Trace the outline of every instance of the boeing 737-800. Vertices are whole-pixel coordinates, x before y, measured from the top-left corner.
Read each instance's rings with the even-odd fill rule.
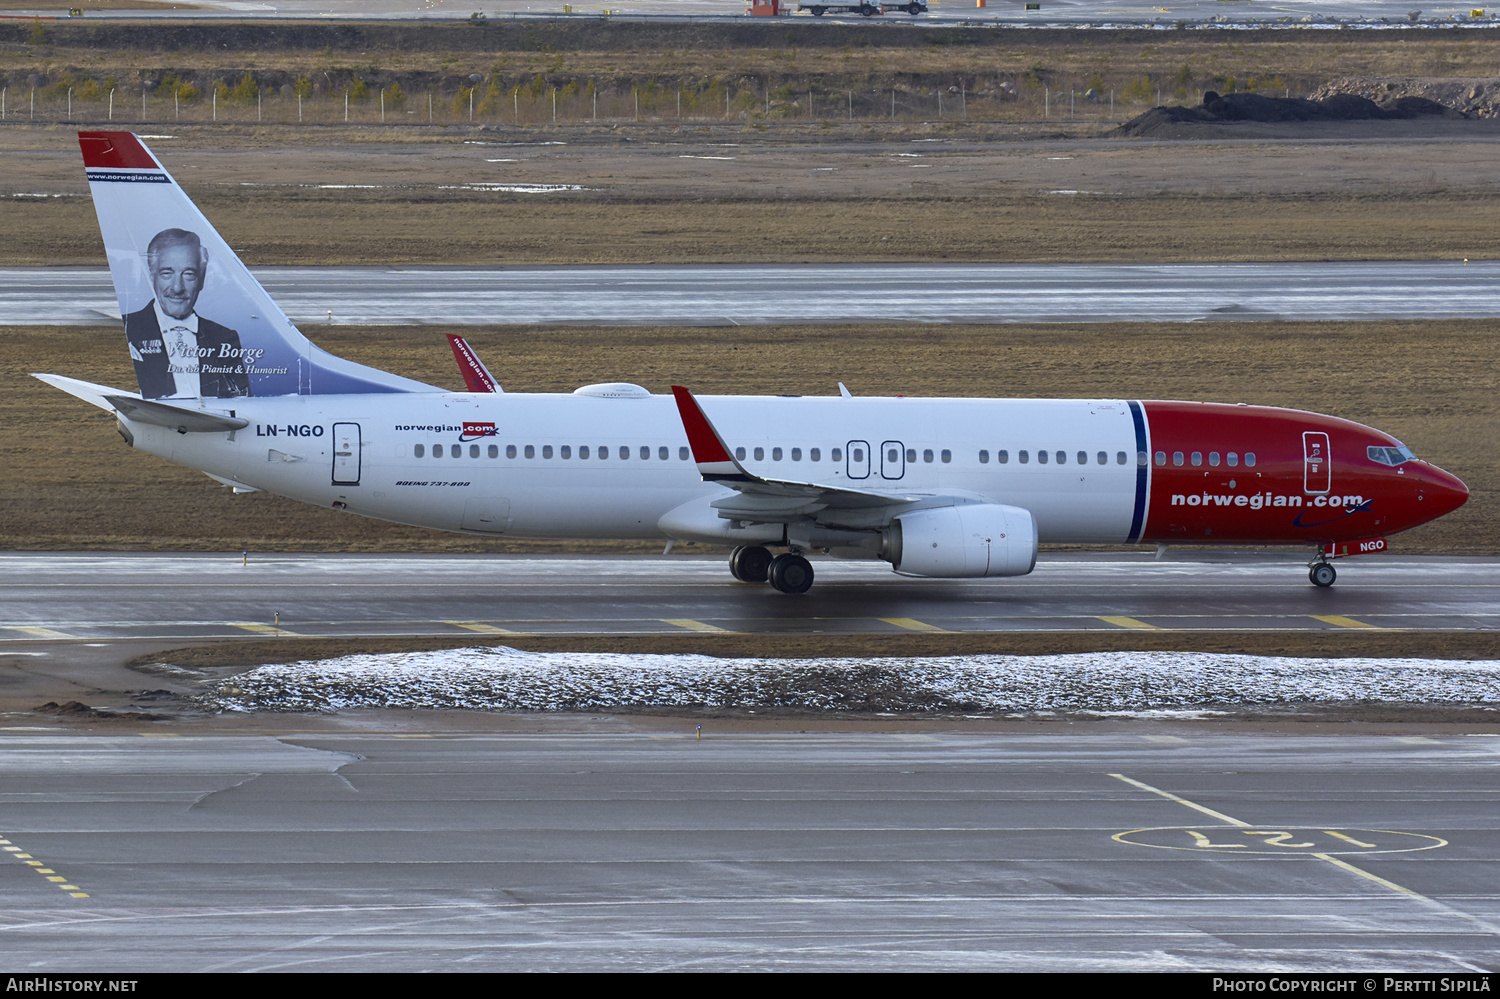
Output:
[[[855,398],[843,390],[831,397],[695,396],[681,386],[662,396],[623,382],[587,385],[570,394],[504,393],[465,344],[454,348],[473,392],[455,393],[338,358],[316,348],[296,329],[144,144],[131,132],[80,132],[79,139],[138,382],[136,393],[51,374],[36,376],[117,416],[119,433],[132,447],[199,470],[239,492],[260,490],[373,518],[450,531],[521,538],[688,540],[733,546],[730,571],[741,582],[767,582],[783,593],[805,592],[814,580],[807,553],[887,561],[898,574],[927,577],[1019,576],[1033,570],[1039,544],[1307,545],[1311,582],[1326,587],[1336,578],[1330,557],[1384,549],[1386,537],[1449,513],[1468,499],[1465,484],[1380,431],[1333,416],[1258,406],[1114,399]]]

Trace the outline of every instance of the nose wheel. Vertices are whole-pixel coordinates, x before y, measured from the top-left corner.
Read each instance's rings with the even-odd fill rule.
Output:
[[[1315,586],[1321,588],[1331,587],[1337,578],[1337,574],[1334,566],[1326,562],[1317,562],[1309,567],[1309,580]]]

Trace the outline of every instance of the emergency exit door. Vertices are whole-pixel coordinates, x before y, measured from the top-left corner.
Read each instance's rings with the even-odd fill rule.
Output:
[[[360,481],[361,465],[361,434],[360,425],[356,423],[334,423],[333,428],[333,452],[332,485],[358,485]]]
[[[905,451],[904,444],[899,441],[884,441],[881,446],[880,452],[881,458],[881,471],[882,477],[889,480],[900,479],[904,476],[905,466]]]

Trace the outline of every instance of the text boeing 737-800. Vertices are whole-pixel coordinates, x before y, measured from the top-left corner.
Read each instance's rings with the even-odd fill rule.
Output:
[[[1268,407],[1160,401],[850,397],[697,397],[678,386],[666,397],[632,384],[592,384],[569,394],[502,393],[475,357],[464,372],[477,391],[454,393],[331,356],[302,336],[146,147],[130,132],[81,132],[79,138],[138,381],[136,394],[51,374],[36,377],[117,415],[119,432],[133,447],[204,472],[239,492],[260,490],[389,521],[472,534],[532,538],[689,540],[735,546],[729,567],[735,578],[796,594],[812,585],[808,552],[886,561],[902,575],[949,578],[1024,575],[1032,570],[1039,544],[1306,544],[1314,549],[1309,578],[1322,587],[1335,581],[1330,557],[1385,549],[1385,537],[1448,513],[1466,502],[1465,484],[1377,430],[1335,417]]]

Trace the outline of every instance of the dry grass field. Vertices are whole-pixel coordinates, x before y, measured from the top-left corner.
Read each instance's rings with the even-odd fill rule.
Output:
[[[1466,508],[1395,540],[1396,553],[1496,553],[1499,534],[1500,461],[1493,442],[1500,433],[1496,324],[1475,322],[1261,323],[992,326],[934,325],[672,328],[461,328],[511,391],[568,391],[586,382],[629,379],[660,393],[676,382],[699,391],[830,394],[841,379],[860,395],[1116,396],[1237,401],[1312,409],[1377,425],[1467,481],[1474,495]],[[0,549],[447,551],[578,550],[568,543],[532,543],[442,534],[357,518],[260,494],[236,496],[201,474],[128,449],[115,432],[112,418],[23,374],[43,370],[129,388],[133,379],[117,327],[10,328],[0,333]],[[337,354],[457,390],[462,385],[439,327],[313,327],[312,338]],[[171,532],[163,532],[159,511],[166,506],[182,512]],[[658,550],[637,544],[612,550]]]

